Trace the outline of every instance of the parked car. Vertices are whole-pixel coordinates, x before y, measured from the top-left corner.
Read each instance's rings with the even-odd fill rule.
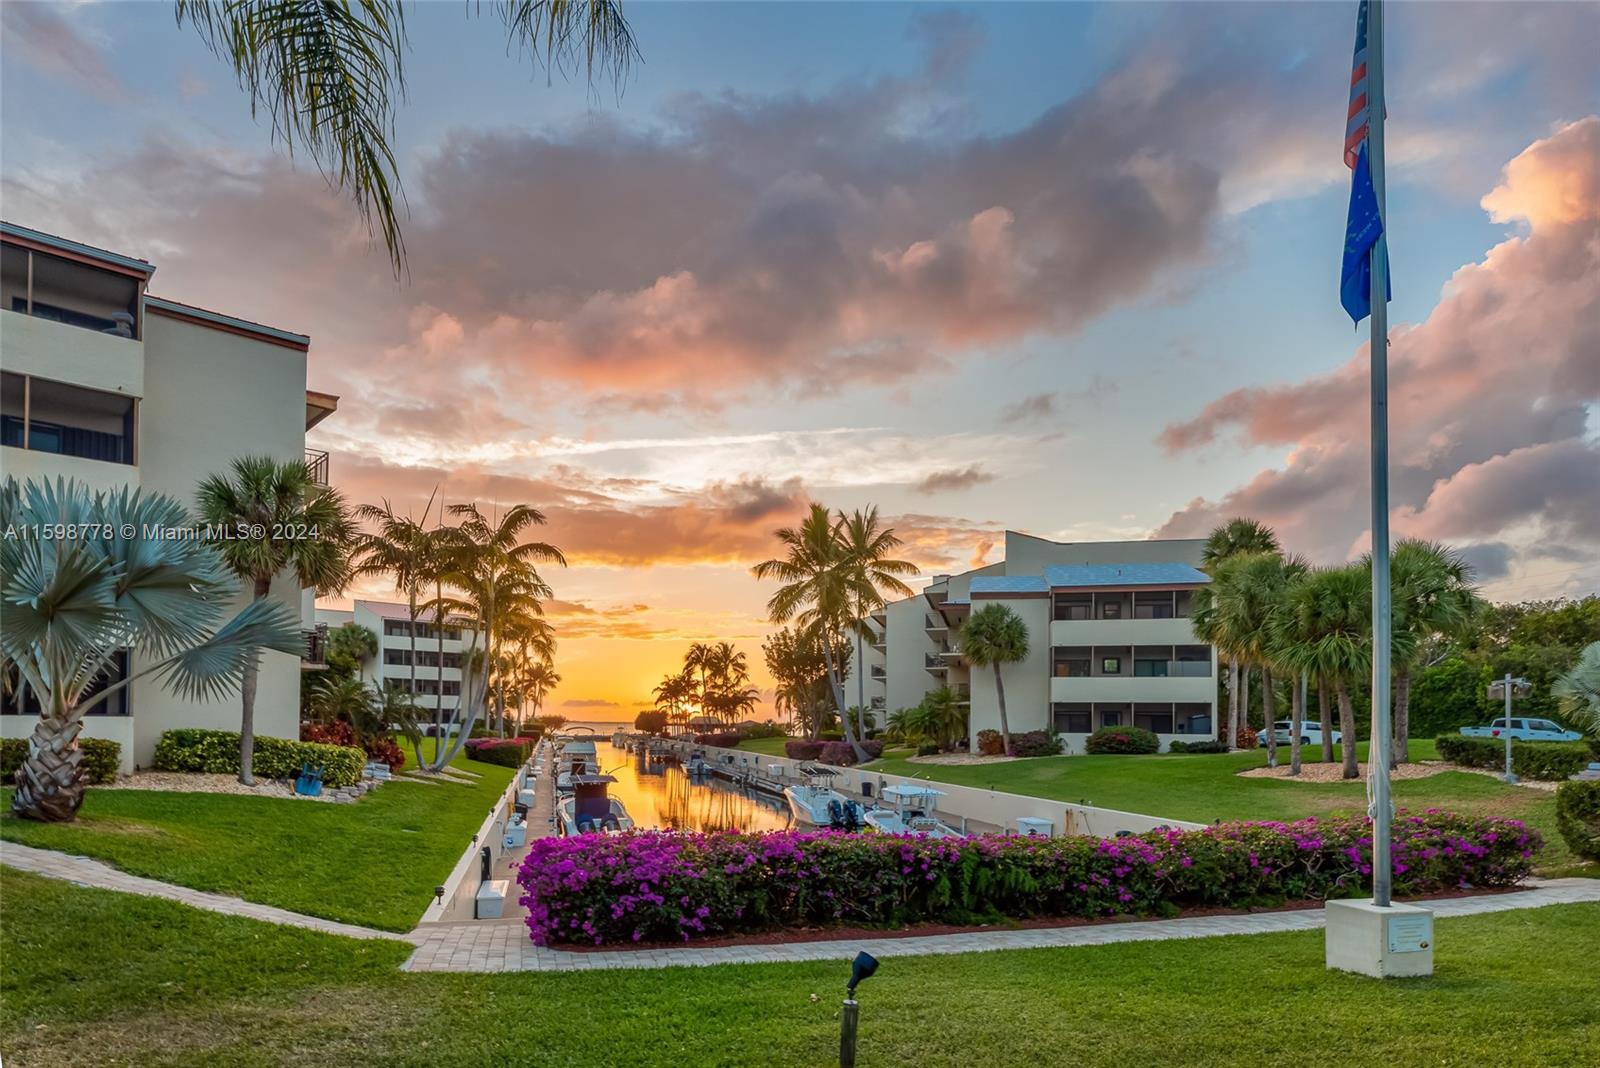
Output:
[[[1300,737],[1302,745],[1320,745],[1322,741],[1321,725],[1319,721],[1302,721]],[[1284,720],[1274,722],[1273,735],[1277,744],[1288,746],[1291,742],[1292,721]],[[1341,733],[1335,729],[1331,734],[1331,742],[1336,745],[1341,742]],[[1258,746],[1265,748],[1267,744],[1267,733],[1262,731],[1258,738]]]
[[[1578,741],[1584,737],[1580,732],[1565,729],[1555,722],[1547,719],[1511,717],[1507,730],[1507,718],[1502,717],[1494,719],[1489,726],[1463,727],[1459,733],[1465,736],[1502,738],[1508,733],[1515,741]]]

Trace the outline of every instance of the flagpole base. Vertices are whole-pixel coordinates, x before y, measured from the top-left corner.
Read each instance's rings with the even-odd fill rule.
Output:
[[[1337,900],[1327,902],[1325,909],[1325,964],[1328,969],[1352,972],[1376,978],[1401,978],[1433,975],[1433,912],[1427,908],[1405,904],[1381,907],[1368,900]]]

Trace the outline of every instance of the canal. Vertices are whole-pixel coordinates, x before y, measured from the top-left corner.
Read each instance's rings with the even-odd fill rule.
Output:
[[[664,828],[676,830],[709,831],[729,830],[756,831],[780,830],[788,826],[791,818],[784,801],[761,794],[745,793],[731,783],[715,777],[692,781],[677,762],[649,761],[644,754],[633,754],[613,746],[605,738],[595,737],[597,756],[602,771],[618,780],[609,787],[611,795],[622,801],[638,828]]]

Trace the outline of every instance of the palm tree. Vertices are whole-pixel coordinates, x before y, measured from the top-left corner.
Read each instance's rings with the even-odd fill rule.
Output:
[[[680,672],[666,674],[662,680],[654,689],[655,706],[665,712],[669,723],[677,725],[687,720],[686,705],[693,697],[693,681]]]
[[[316,483],[303,460],[280,462],[266,455],[235,458],[227,474],[210,475],[198,487],[198,510],[204,523],[224,526],[231,532],[217,544],[223,561],[250,589],[254,600],[269,598],[273,580],[288,570],[301,588],[313,588],[321,594],[342,589],[349,574],[348,557],[353,530],[344,501],[336,490]],[[242,681],[241,748],[239,782],[253,785],[254,714],[259,658],[249,660]]]
[[[1192,612],[1196,636],[1215,646],[1229,661],[1229,734],[1227,745],[1230,750],[1236,749],[1241,719],[1248,716],[1248,676],[1242,672],[1240,661],[1232,653],[1225,636],[1213,630],[1213,604],[1220,591],[1213,588],[1225,563],[1234,557],[1255,553],[1281,553],[1281,548],[1274,532],[1258,521],[1244,517],[1235,517],[1213,530],[1208,537],[1202,550],[1202,567],[1213,579],[1213,584],[1196,591]]]
[[[1028,630],[1025,622],[1011,607],[998,603],[992,603],[973,612],[959,630],[959,646],[961,654],[975,667],[992,666],[994,670],[1001,731],[1004,749],[1008,755],[1011,751],[1011,746],[1004,689],[1001,669],[1004,664],[1018,662],[1026,658],[1029,652]]]
[[[820,643],[809,632],[781,628],[764,639],[763,647],[765,663],[775,682],[774,703],[778,713],[790,715],[807,737],[816,738],[823,728],[824,711],[830,700],[826,666]]]
[[[871,613],[885,606],[887,593],[899,598],[910,596],[913,591],[901,578],[919,574],[919,568],[911,562],[893,558],[892,554],[902,546],[902,540],[889,528],[882,526],[876,505],[863,510],[857,509],[847,518],[842,511],[838,514],[838,529],[844,543],[851,579],[851,597],[854,613],[852,629],[855,637],[858,690],[857,708],[865,710],[867,706],[864,690],[865,676],[864,642],[872,633],[867,621]]]
[[[1285,590],[1309,565],[1299,557],[1285,558],[1277,552],[1254,552],[1235,555],[1222,564],[1218,583],[1223,589],[1216,608],[1223,618],[1221,629],[1227,638],[1230,650],[1247,673],[1254,666],[1262,671],[1262,694],[1269,767],[1277,766],[1276,740],[1272,727],[1275,720],[1275,697],[1272,672],[1275,651],[1270,634],[1271,622],[1281,612]],[[1296,749],[1295,762],[1298,767],[1298,743],[1299,721],[1297,717],[1291,745]]]
[[[1582,729],[1596,737],[1600,737],[1600,640],[1586,646],[1575,664],[1553,684],[1551,693],[1558,698],[1561,713]]]
[[[1391,584],[1395,634],[1401,635],[1391,659],[1395,669],[1394,738],[1393,763],[1397,765],[1408,760],[1410,694],[1413,674],[1418,665],[1417,654],[1431,638],[1461,636],[1485,605],[1472,582],[1474,570],[1459,554],[1443,545],[1418,539],[1403,539],[1395,545],[1391,558]]]
[[[251,98],[252,112],[266,111],[275,137],[290,153],[310,155],[331,185],[352,199],[364,224],[381,232],[397,275],[406,261],[397,208],[404,199],[393,146],[396,104],[406,95],[402,58],[409,48],[402,0],[361,0],[357,3],[250,3],[233,0],[175,0],[178,24],[192,26],[212,52],[232,66],[239,85]],[[591,84],[596,71],[610,75],[619,89],[638,51],[618,0],[509,0],[496,6],[509,30],[509,42],[552,71],[566,73],[581,64]]]
[[[1359,777],[1351,689],[1371,668],[1370,584],[1368,570],[1358,565],[1345,567],[1312,569],[1285,590],[1280,627],[1298,639],[1286,642],[1277,650],[1281,661],[1294,669],[1328,681],[1333,687],[1339,708],[1344,767],[1343,778],[1352,779]]]
[[[772,622],[781,623],[794,619],[806,630],[812,631],[823,652],[827,680],[835,705],[841,716],[845,741],[850,744],[858,763],[868,758],[856,738],[849,717],[845,715],[844,666],[835,662],[840,636],[851,626],[854,597],[861,592],[840,532],[825,505],[813,504],[799,527],[779,529],[775,535],[787,551],[787,556],[763,561],[751,570],[757,579],[776,579],[785,584],[768,600],[768,612]]]
[[[529,527],[545,524],[544,514],[527,505],[515,505],[497,518],[484,515],[475,504],[451,505],[449,512],[462,518],[457,530],[456,567],[444,581],[465,593],[461,606],[483,623],[487,671],[492,675],[498,648],[508,622],[520,615],[542,616],[542,601],[553,594],[534,566],[539,562],[552,562],[566,567],[565,555],[548,543],[518,541]],[[504,730],[504,683],[495,684],[496,720]]]
[[[357,535],[351,562],[351,577],[385,576],[406,596],[409,644],[409,692],[416,693],[417,645],[417,625],[421,612],[419,597],[427,582],[437,573],[434,567],[438,551],[436,540],[425,525],[435,499],[431,492],[420,520],[397,514],[387,499],[379,505],[364,504],[356,509],[356,518],[375,524],[377,529]]]
[[[1292,556],[1283,561],[1283,586],[1278,591],[1266,622],[1265,651],[1266,660],[1291,678],[1290,776],[1299,776],[1302,764],[1301,738],[1307,711],[1305,705],[1306,693],[1303,684],[1308,673],[1299,667],[1294,652],[1315,639],[1313,632],[1299,629],[1302,623],[1308,624],[1314,621],[1311,617],[1302,617],[1290,610],[1290,606],[1300,595],[1295,588],[1306,581],[1312,573],[1303,558]],[[1325,698],[1321,710],[1325,760],[1331,760],[1331,725]],[[1269,745],[1275,744],[1269,736]]]
[[[0,538],[0,583],[5,611],[0,612],[0,653],[4,668],[40,697],[42,708],[17,775],[12,807],[19,816],[44,821],[71,821],[83,801],[82,755],[77,743],[86,712],[143,677],[157,674],[179,697],[214,700],[240,686],[252,671],[262,648],[298,655],[302,644],[297,621],[281,604],[257,598],[219,626],[236,585],[213,545],[198,539],[145,537],[145,531],[192,529],[193,521],[182,505],[168,496],[127,489],[93,496],[77,481],[28,482],[25,489],[9,476],[0,487],[0,526],[13,531],[59,526],[97,532],[76,539]],[[130,648],[145,664],[90,696],[120,648]]]

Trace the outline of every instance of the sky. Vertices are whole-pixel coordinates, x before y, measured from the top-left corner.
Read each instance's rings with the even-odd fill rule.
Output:
[[[732,640],[760,668],[768,587],[748,575],[810,503],[880,508],[926,575],[994,561],[1005,528],[1063,540],[1201,536],[1223,518],[1252,514],[1313,561],[1335,564],[1366,549],[1368,533],[1366,345],[1337,302],[1349,177],[1341,159],[1355,4],[628,4],[642,58],[621,88],[551,76],[507,44],[500,23],[453,2],[414,6],[396,141],[406,199],[407,277],[398,281],[354,213],[306,159],[288,157],[219,59],[161,3],[5,4],[0,11],[0,194],[6,219],[154,261],[154,293],[312,335],[308,386],[340,395],[339,413],[310,434],[347,497],[417,511],[435,486],[447,501],[537,505],[571,566],[549,572],[563,681],[546,709],[586,719],[628,719],[691,641]],[[1395,3],[1387,21],[1393,529],[1460,547],[1491,597],[1582,595],[1600,587],[1600,74],[1600,5]]]

